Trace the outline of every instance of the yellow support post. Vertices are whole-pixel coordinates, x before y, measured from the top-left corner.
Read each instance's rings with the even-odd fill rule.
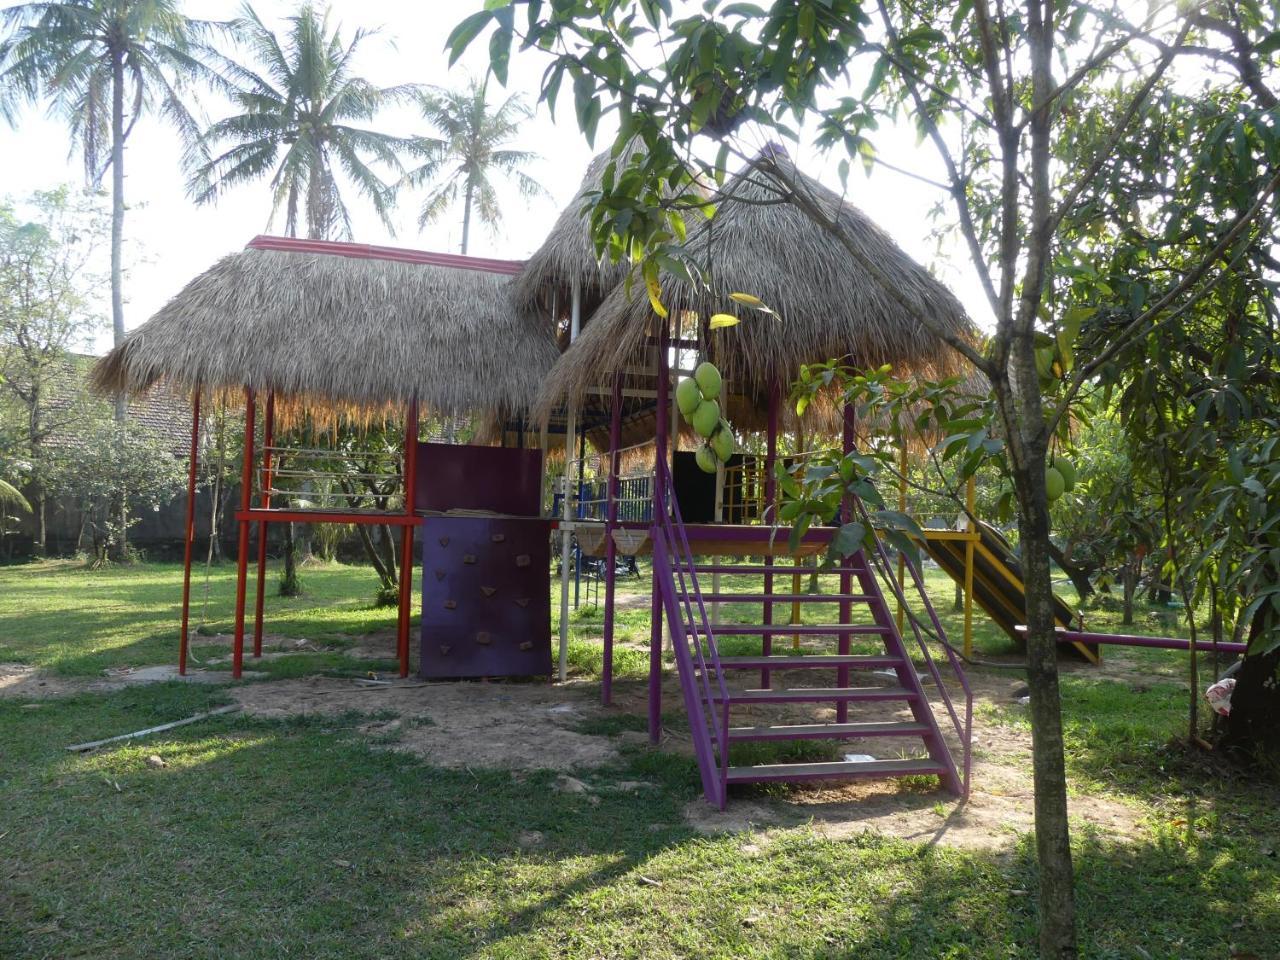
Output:
[[[900,635],[904,629],[905,621],[905,611],[902,598],[905,594],[905,557],[899,552],[897,567],[898,595],[897,606],[897,625]],[[904,442],[900,454],[899,511],[905,514],[907,509],[907,449]]]
[[[974,561],[974,545],[977,529],[973,518],[976,506],[976,479],[972,476],[967,480],[966,493],[966,505],[968,516],[966,528],[970,536],[965,545],[964,621],[963,644],[965,658],[972,657],[972,620]]]

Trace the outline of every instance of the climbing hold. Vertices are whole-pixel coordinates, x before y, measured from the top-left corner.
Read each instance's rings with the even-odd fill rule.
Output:
[[[456,609],[457,605],[456,601],[451,599],[445,600],[443,605],[445,609],[450,610]]]
[[[482,586],[480,587],[482,594],[486,597],[492,597],[497,591],[497,587],[487,586]]]
[[[531,650],[534,645],[532,641],[524,641],[519,644],[519,649],[523,651]]]
[[[450,542],[450,538],[446,536],[439,538],[439,543],[441,547],[447,547]]]
[[[438,581],[443,581],[447,575],[446,571],[442,570],[434,570],[435,576]]]
[[[441,654],[445,656],[449,655],[451,650],[451,646],[446,644],[442,644],[439,648]]]
[[[480,644],[485,645],[490,644],[492,639],[490,633],[486,631],[478,631],[475,636],[475,641]]]
[[[515,561],[517,567],[526,567],[530,565],[531,561],[530,555],[526,554],[521,554],[516,556]]]
[[[530,601],[526,596],[525,598],[514,598],[514,602],[518,605],[522,607],[527,607]]]
[[[501,543],[505,541],[505,534],[501,533],[495,533],[491,535],[491,541],[495,543]]]
[[[463,558],[463,564],[473,565],[477,563],[478,559],[475,555],[471,554],[466,554]]]

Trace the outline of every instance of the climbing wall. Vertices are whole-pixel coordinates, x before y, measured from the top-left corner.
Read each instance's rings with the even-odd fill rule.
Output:
[[[422,530],[422,602],[420,676],[431,679],[551,674],[549,552],[550,521],[531,518],[429,516]]]

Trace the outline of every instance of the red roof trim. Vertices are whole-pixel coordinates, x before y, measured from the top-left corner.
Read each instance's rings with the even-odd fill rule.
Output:
[[[310,253],[368,259],[424,264],[502,274],[515,275],[523,269],[524,261],[502,260],[373,245],[259,235],[249,242],[246,248],[302,253]]]

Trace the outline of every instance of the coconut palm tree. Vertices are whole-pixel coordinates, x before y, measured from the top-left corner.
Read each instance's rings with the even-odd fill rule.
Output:
[[[547,194],[545,189],[522,169],[539,158],[536,153],[508,146],[531,113],[519,95],[513,95],[491,110],[487,102],[487,84],[472,80],[464,90],[428,89],[420,94],[419,103],[424,118],[441,136],[420,138],[417,146],[425,161],[405,177],[406,182],[413,186],[432,185],[419,215],[419,228],[442,217],[461,197],[463,206],[462,253],[467,253],[473,209],[483,224],[495,229],[503,217],[493,180],[495,173],[510,179],[526,199]]]
[[[349,211],[339,183],[339,170],[371,204],[389,230],[394,191],[369,165],[376,161],[400,173],[399,152],[409,148],[412,141],[355,124],[372,120],[383,108],[416,92],[416,85],[378,87],[353,73],[357,49],[377,31],[358,30],[344,43],[338,27],[330,23],[330,11],[305,3],[292,15],[282,36],[277,36],[247,4],[230,30],[256,63],[248,66],[228,57],[220,58],[220,68],[234,87],[231,98],[238,112],[215,123],[204,133],[203,143],[210,156],[192,175],[189,192],[197,203],[211,202],[229,187],[269,177],[272,190],[271,223],[283,207],[286,233],[296,237],[301,225],[310,239],[347,238],[351,233]]]
[[[82,153],[86,182],[98,187],[109,168],[112,176],[111,287],[113,333],[116,346],[123,340],[122,248],[124,217],[124,147],[138,120],[147,113],[158,113],[174,126],[190,147],[198,138],[198,125],[182,100],[187,82],[197,79],[217,84],[219,78],[206,66],[204,41],[214,24],[190,19],[180,12],[178,0],[69,0],[20,4],[0,11],[0,115],[15,124],[20,106],[47,101],[52,114],[61,118],[69,128],[73,147]],[[122,395],[116,401],[116,419],[123,420],[126,406]]]

